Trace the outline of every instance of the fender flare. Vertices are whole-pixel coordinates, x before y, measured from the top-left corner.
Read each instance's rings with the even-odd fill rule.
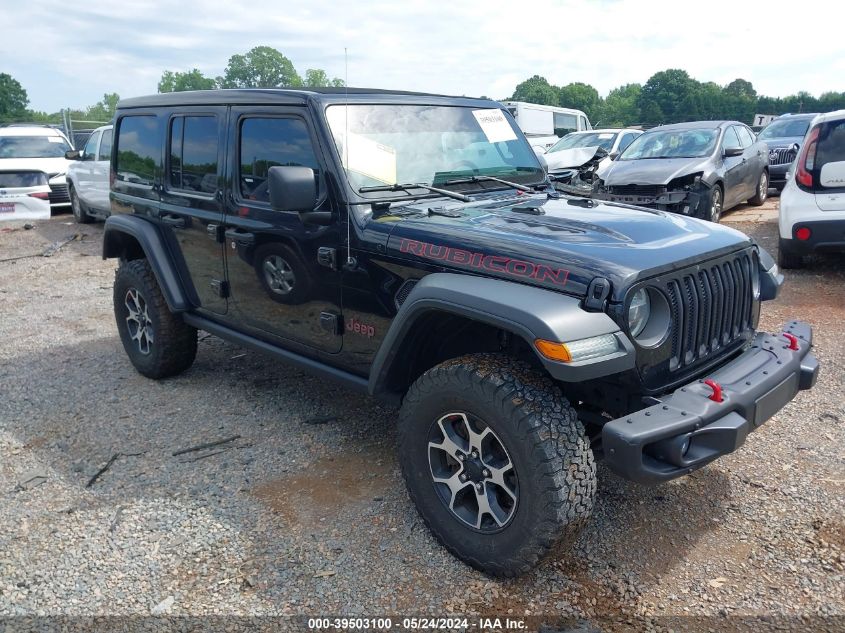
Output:
[[[172,262],[163,238],[156,226],[140,217],[128,215],[112,215],[105,221],[102,254],[103,259],[122,257],[126,254],[126,239],[134,239],[140,247],[149,263],[171,312],[185,312],[191,307],[177,271]]]
[[[403,341],[418,320],[434,310],[462,316],[503,329],[523,338],[552,377],[565,382],[577,382],[620,372],[635,367],[635,348],[617,324],[605,313],[583,311],[580,299],[545,289],[503,280],[449,273],[432,273],[422,278],[410,293],[393,320],[371,367],[368,389],[371,395],[384,395],[392,369],[405,361],[398,355]],[[533,344],[536,339],[564,342],[604,335],[613,334],[619,343],[619,352],[598,359],[567,363],[552,361],[538,354]]]

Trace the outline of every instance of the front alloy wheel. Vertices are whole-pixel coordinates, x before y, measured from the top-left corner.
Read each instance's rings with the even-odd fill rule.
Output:
[[[506,526],[513,516],[518,502],[518,482],[511,458],[501,440],[491,428],[475,417],[463,412],[454,412],[443,416],[431,426],[429,442],[429,463],[432,479],[440,499],[455,517],[470,527],[485,533],[495,532]]]
[[[709,220],[715,223],[719,223],[722,211],[722,192],[719,186],[714,186],[711,193],[709,216]]]

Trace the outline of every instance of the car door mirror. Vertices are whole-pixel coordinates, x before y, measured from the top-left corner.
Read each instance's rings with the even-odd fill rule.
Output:
[[[70,160],[80,160],[82,156],[80,150],[70,150],[65,152],[65,159]]]
[[[744,150],[740,147],[732,147],[728,148],[724,148],[723,153],[724,157],[734,157],[741,156]]]
[[[615,161],[618,156],[619,156],[621,152],[612,152],[608,154],[608,159],[609,157],[611,161]]]
[[[302,221],[306,223],[323,224],[330,224],[332,220],[332,214],[328,211],[316,211],[318,193],[314,170],[308,167],[294,166],[274,166],[268,170],[268,183],[270,206],[274,211],[298,213]]]

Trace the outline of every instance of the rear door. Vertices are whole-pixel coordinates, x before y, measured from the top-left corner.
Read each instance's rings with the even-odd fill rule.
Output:
[[[91,191],[92,205],[98,213],[104,214],[108,212],[109,208],[109,178],[110,162],[113,132],[112,127],[102,131],[95,160],[91,164]]]
[[[817,203],[820,209],[824,211],[836,211],[845,212],[845,120],[838,120],[825,123],[821,125],[814,161],[813,171],[818,173],[816,180],[815,194]]]
[[[178,108],[170,112],[166,121],[164,151],[164,173],[158,221],[169,234],[189,280],[188,286],[192,292],[192,302],[200,309],[218,314],[226,314],[228,305],[223,256],[223,245],[219,238],[223,219],[222,199],[223,167],[225,155],[227,108],[219,106]]]
[[[341,225],[321,226],[304,224],[297,213],[275,211],[270,208],[267,175],[271,166],[306,166],[315,170],[321,195],[320,209],[337,212],[326,192],[324,164],[309,113],[305,107],[272,106],[260,108],[232,108],[229,136],[229,180],[231,188],[226,200],[225,233],[227,271],[234,313],[239,323],[254,329],[258,333],[293,341],[309,348],[334,353],[341,349],[341,289],[338,268],[342,236]]]

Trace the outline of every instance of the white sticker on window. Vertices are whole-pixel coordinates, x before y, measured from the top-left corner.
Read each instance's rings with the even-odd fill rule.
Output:
[[[613,133],[600,133],[599,136],[600,139],[608,139],[613,137],[614,136]]]
[[[49,136],[47,138],[49,142],[54,143],[63,143],[63,139],[59,137],[55,137]]]
[[[516,134],[500,109],[484,109],[482,110],[474,110],[472,113],[490,143],[494,143],[513,140],[517,138]]]

